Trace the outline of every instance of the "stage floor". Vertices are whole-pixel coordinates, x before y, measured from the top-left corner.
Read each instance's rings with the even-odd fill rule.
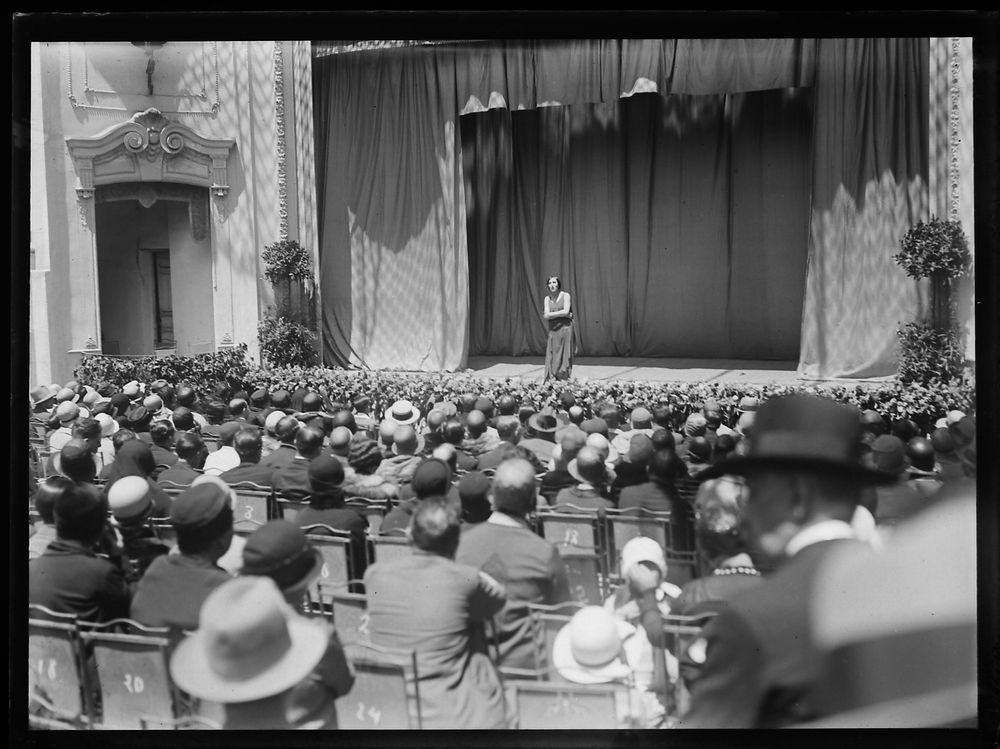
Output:
[[[697,382],[759,384],[809,384],[843,382],[883,382],[892,378],[820,380],[800,378],[796,372],[797,362],[786,361],[665,358],[584,357],[574,360],[573,377],[595,381]],[[469,358],[467,368],[482,376],[495,378],[516,377],[531,380],[541,380],[544,374],[544,356],[496,357],[478,356]]]

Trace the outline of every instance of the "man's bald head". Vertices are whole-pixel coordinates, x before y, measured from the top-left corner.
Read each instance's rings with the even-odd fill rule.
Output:
[[[511,458],[500,463],[494,474],[491,493],[493,506],[496,511],[516,517],[524,517],[535,509],[537,498],[537,489],[534,469],[530,462],[521,458]]]
[[[481,436],[486,431],[487,421],[486,415],[478,409],[474,409],[467,415],[466,426],[470,436],[474,438]]]
[[[418,440],[416,432],[411,425],[400,425],[393,431],[392,440],[396,453],[400,455],[413,455],[416,451],[418,444]]]
[[[311,459],[319,455],[322,450],[325,434],[323,430],[314,426],[306,426],[299,429],[295,437],[295,445],[298,452],[304,458]]]
[[[353,435],[353,433],[347,426],[338,426],[332,430],[329,441],[332,452],[336,455],[347,457]]]

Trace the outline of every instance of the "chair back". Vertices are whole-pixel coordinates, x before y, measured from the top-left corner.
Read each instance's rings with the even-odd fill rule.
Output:
[[[29,605],[28,638],[29,682],[29,724],[41,728],[79,728],[88,725],[92,718],[92,705],[86,683],[83,654],[76,615],[60,614],[40,605]]]
[[[332,590],[328,594],[332,612],[333,623],[342,642],[349,643],[367,641],[369,636],[367,608],[367,598],[364,594],[350,592],[346,590]]]
[[[420,729],[422,725],[415,652],[409,651],[395,651],[366,643],[351,643],[344,646],[345,654],[355,670],[355,682],[350,692],[336,700],[339,729]]]
[[[349,580],[353,579],[352,560],[352,539],[349,533],[324,524],[308,525],[302,529],[311,543],[318,549],[323,558],[323,565],[315,586],[321,591],[329,589],[346,589]]]
[[[669,512],[654,512],[639,507],[620,510],[607,510],[605,514],[607,526],[609,576],[613,579],[621,580],[621,553],[627,542],[639,536],[652,538],[663,548],[668,566],[667,580],[679,586],[699,575],[699,563],[697,553],[687,549],[684,542],[685,532],[679,528],[683,519],[674,516]]]
[[[414,552],[408,534],[401,530],[394,531],[388,533],[368,536],[369,552],[369,563],[390,561],[394,559],[409,557]]]
[[[217,437],[213,437],[202,434],[202,440],[209,454],[218,450],[220,445],[220,439]]]
[[[543,672],[549,672],[546,678],[559,681],[563,680],[556,672],[552,671],[551,656],[553,645],[557,634],[572,618],[574,614],[587,604],[579,601],[569,601],[563,603],[550,605],[531,603],[527,604],[534,639],[536,658],[536,669]]]
[[[273,498],[273,492],[271,488],[245,482],[230,485],[230,487],[237,495],[234,511],[234,529],[239,530],[243,527],[251,527],[255,523],[259,525],[264,524],[272,517],[271,509]]]
[[[177,546],[177,534],[176,527],[168,520],[152,520],[151,526],[155,534],[160,541],[172,549]]]
[[[345,501],[345,506],[355,510],[364,516],[368,523],[368,533],[371,535],[376,535],[380,533],[382,521],[388,511],[388,507],[386,502],[382,500],[373,500],[357,497],[352,497]]]
[[[609,730],[627,727],[628,688],[623,684],[614,683],[610,684],[582,685],[578,684],[515,680],[507,683],[507,695],[517,717],[517,729],[588,729]]]
[[[284,519],[297,524],[297,517],[303,510],[309,507],[309,500],[291,498],[276,494],[275,497],[275,511],[278,518]]]
[[[148,628],[131,620],[115,620],[106,624],[94,625],[80,631],[80,637],[93,655],[101,704],[100,715],[95,721],[94,728],[135,730],[144,728],[169,729],[177,716],[178,694],[169,676],[168,661],[171,644],[168,629]]]
[[[599,604],[607,594],[607,547],[604,524],[604,510],[590,510],[564,504],[548,508],[539,508],[535,516],[538,530],[542,536],[556,547],[565,563],[573,597],[577,601]]]
[[[677,657],[680,671],[679,676],[670,687],[674,692],[668,696],[668,704],[672,704],[678,715],[683,715],[689,707],[688,681],[697,677],[703,657],[689,652],[693,645],[700,637],[705,626],[718,614],[718,610],[708,610],[694,615],[681,615],[671,614],[663,617],[664,631],[667,637],[666,649]]]

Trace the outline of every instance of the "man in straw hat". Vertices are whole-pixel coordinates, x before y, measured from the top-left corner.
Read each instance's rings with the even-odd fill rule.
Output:
[[[272,579],[281,591],[287,603],[297,611],[302,611],[307,604],[307,590],[320,576],[323,565],[322,555],[296,525],[284,519],[274,519],[255,530],[247,539],[242,551],[241,576],[260,576]],[[288,719],[298,728],[337,729],[337,718],[333,700],[348,693],[354,682],[354,675],[346,659],[340,639],[336,631],[331,629],[326,650],[322,659],[310,676],[294,687],[286,702]]]
[[[709,468],[706,478],[729,474],[746,476],[748,493],[743,513],[750,543],[778,566],[775,574],[753,590],[733,597],[728,607],[703,630],[706,644],[702,673],[692,686],[691,709],[682,719],[683,727],[779,727],[817,717],[820,712],[813,695],[819,663],[811,633],[810,609],[817,570],[826,556],[844,544],[859,543],[850,524],[864,487],[893,480],[861,462],[861,422],[857,409],[814,396],[788,395],[769,399],[759,408],[749,453],[722,461]]]
[[[177,687],[193,697],[225,705],[224,729],[295,729],[295,716],[289,714],[297,702],[291,698],[293,689],[309,678],[323,657],[330,640],[329,626],[321,620],[309,619],[295,612],[285,599],[274,580],[261,576],[249,576],[229,580],[213,590],[199,607],[199,620],[195,631],[178,644],[170,659],[170,675]]]
[[[367,569],[364,578],[368,601],[369,629],[373,645],[416,652],[422,720],[425,728],[497,729],[507,727],[502,685],[499,675],[486,650],[481,624],[498,613],[507,601],[504,588],[482,570],[453,561],[460,536],[461,509],[454,503],[441,496],[422,500],[410,522],[410,535],[414,549],[412,557],[375,563]]]
[[[170,552],[170,547],[161,542],[150,523],[155,507],[150,485],[142,476],[123,476],[108,489],[108,503],[111,511],[113,528],[120,534],[126,578],[132,586],[143,576],[153,560]]]

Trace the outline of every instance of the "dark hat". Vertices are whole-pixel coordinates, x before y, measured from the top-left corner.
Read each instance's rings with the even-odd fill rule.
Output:
[[[877,469],[888,473],[899,474],[908,468],[906,457],[906,445],[900,438],[893,435],[885,434],[878,437],[871,443],[871,450],[869,454],[872,466]]]
[[[246,426],[246,422],[238,421],[228,421],[219,426],[219,442],[225,444],[231,444],[234,437],[239,432]]]
[[[310,486],[315,489],[338,487],[344,483],[345,473],[341,461],[329,455],[320,455],[309,462],[308,475]]]
[[[124,419],[131,404],[129,397],[120,391],[111,395],[110,398],[111,404],[115,410],[115,414],[121,419]]]
[[[955,449],[955,445],[953,437],[947,427],[941,427],[934,430],[931,434],[930,440],[933,448],[936,453],[952,453]]]
[[[458,491],[460,499],[463,503],[485,500],[490,488],[490,480],[488,476],[481,471],[475,470],[467,473],[461,478],[458,484]]]
[[[715,464],[700,475],[705,479],[729,474],[745,475],[760,469],[789,469],[831,473],[865,483],[893,483],[896,476],[861,465],[861,422],[856,409],[825,398],[801,395],[788,395],[771,398],[759,408],[747,454],[730,457]]]
[[[222,485],[213,481],[205,481],[182,492],[174,500],[170,509],[170,521],[180,531],[212,535],[219,534],[232,524],[231,492],[226,490]]]
[[[607,422],[601,418],[592,418],[584,420],[580,425],[580,428],[589,435],[595,433],[601,434],[606,437],[609,435],[609,430]]]
[[[41,385],[33,389],[30,394],[31,401],[33,406],[37,406],[55,399],[57,393],[54,389],[47,385]]]
[[[690,439],[687,443],[687,449],[689,460],[696,463],[703,463],[708,461],[711,456],[712,446],[706,437],[702,436],[698,436]]]
[[[918,436],[910,439],[906,447],[906,457],[915,469],[925,471],[933,471],[935,462],[935,453],[934,448],[930,440],[923,437]]]
[[[151,417],[149,410],[144,405],[135,405],[128,409],[127,413],[125,414],[124,421],[130,425],[138,425],[148,424]]]
[[[417,497],[429,496],[433,494],[447,494],[451,479],[451,470],[444,461],[434,458],[429,458],[418,465],[411,480],[411,485]]]
[[[952,423],[947,427],[957,448],[971,444],[975,438],[976,434],[976,423],[974,417],[966,415],[961,418],[957,421]]]
[[[110,398],[118,392],[116,386],[109,382],[101,382],[96,389],[100,396],[107,398]]]
[[[759,407],[759,402],[757,398],[750,396],[743,396],[738,403],[737,410],[742,413],[748,413],[755,412]]]
[[[303,531],[289,520],[275,519],[255,530],[247,539],[242,552],[243,564],[240,574],[270,577],[286,595],[300,591],[304,592],[306,587],[319,576],[323,563],[322,555],[310,542]]]
[[[357,424],[353,412],[346,409],[341,409],[336,411],[332,415],[332,425],[334,429],[341,426],[348,428],[352,433],[357,431]]]
[[[282,409],[289,408],[291,403],[291,394],[286,390],[282,389],[274,392],[271,396],[271,403],[275,408]]]
[[[364,438],[362,439],[355,439],[351,444],[348,455],[348,462],[353,467],[362,466],[366,465],[377,457],[381,459],[382,455],[381,451],[376,441],[371,439]]]
[[[60,460],[71,461],[81,458],[91,452],[86,441],[78,438],[70,439],[60,450]]]
[[[639,433],[632,436],[629,442],[628,449],[625,456],[627,462],[637,465],[647,465],[653,454],[654,450],[654,446],[650,437],[643,433]]]
[[[548,410],[544,410],[532,415],[528,419],[528,424],[533,431],[539,434],[554,435],[557,430],[567,424],[568,420],[559,414],[555,414]]]
[[[261,388],[254,391],[250,396],[250,401],[253,406],[258,407],[266,406],[269,397],[266,389]]]

